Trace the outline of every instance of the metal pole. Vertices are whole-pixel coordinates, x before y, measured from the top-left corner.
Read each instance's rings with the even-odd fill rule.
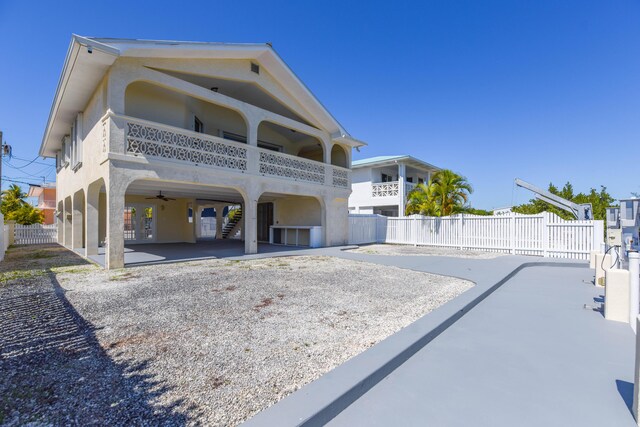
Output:
[[[636,320],[640,311],[640,253],[636,252],[629,252],[629,296],[630,307],[629,314],[629,322],[636,334],[637,321]]]

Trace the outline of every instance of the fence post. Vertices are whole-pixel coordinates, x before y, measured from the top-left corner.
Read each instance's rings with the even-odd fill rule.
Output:
[[[512,212],[510,215],[510,248],[511,254],[515,254],[516,252],[516,243],[515,239],[516,235],[515,230],[515,213]]]
[[[15,228],[16,222],[13,220],[9,220],[11,221],[7,221],[8,229],[8,246],[15,244]]]
[[[549,243],[549,218],[547,212],[543,212],[542,215],[543,222],[542,229],[542,247],[543,257],[548,257]]]
[[[463,220],[464,214],[461,213],[460,216],[459,224],[459,228],[458,233],[459,231],[459,236],[460,250],[462,250],[464,246],[464,238],[463,234],[464,230],[463,225]]]
[[[592,220],[593,232],[592,238],[593,238],[592,246],[591,251],[595,251],[599,250],[604,243],[604,220]]]

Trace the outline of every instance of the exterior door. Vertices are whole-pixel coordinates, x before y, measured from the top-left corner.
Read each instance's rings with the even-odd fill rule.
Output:
[[[146,204],[130,204],[125,206],[124,215],[124,234],[125,242],[129,244],[136,243],[147,243],[156,241],[155,206]]]
[[[273,203],[269,202],[267,203],[259,203],[257,207],[257,240],[261,242],[269,242],[269,232],[270,228],[273,224],[274,216],[274,208]]]

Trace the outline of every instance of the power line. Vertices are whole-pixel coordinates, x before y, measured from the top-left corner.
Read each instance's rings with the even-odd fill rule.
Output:
[[[31,183],[13,179],[5,176],[2,176],[2,179],[8,181],[16,183],[18,183],[33,186],[42,186],[39,184]]]
[[[11,156],[11,159],[14,159],[22,161],[29,162],[29,164],[33,163],[34,164],[49,166],[53,166],[52,164],[41,162],[37,162],[35,161],[39,156],[35,159],[31,161],[15,156]],[[20,166],[23,167],[25,167],[24,166]],[[26,166],[28,165],[24,165]]]

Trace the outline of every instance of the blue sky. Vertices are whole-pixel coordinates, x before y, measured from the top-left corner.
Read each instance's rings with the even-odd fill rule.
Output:
[[[237,42],[270,42],[288,64],[353,136],[369,143],[354,159],[380,155],[408,154],[464,174],[476,189],[470,201],[477,208],[491,208],[524,202],[532,196],[523,189],[513,190],[513,178],[519,177],[541,186],[571,181],[578,192],[605,184],[616,198],[628,197],[632,191],[640,192],[637,169],[640,143],[640,1],[545,1],[490,0],[399,2],[306,2],[178,1],[42,2],[9,1],[0,1],[0,16],[2,64],[0,68],[0,128],[17,158],[33,160],[38,150],[71,34],[110,37]],[[54,180],[53,168],[34,163],[20,171],[3,165],[3,175],[27,182],[41,182],[40,174]],[[27,163],[14,158],[10,162],[17,167]]]

